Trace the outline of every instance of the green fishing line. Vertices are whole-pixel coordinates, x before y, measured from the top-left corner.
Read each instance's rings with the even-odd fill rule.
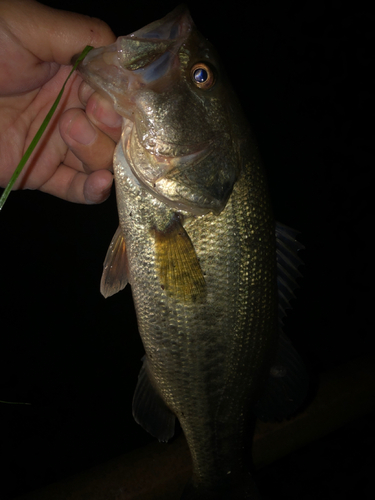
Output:
[[[87,45],[75,62],[72,69],[64,83],[55,101],[43,122],[34,137],[22,158],[15,170],[0,199],[0,210],[2,209],[15,182],[25,165],[40,139],[52,117],[60,101],[64,91],[66,84],[70,77],[77,67],[87,54],[93,47]]]

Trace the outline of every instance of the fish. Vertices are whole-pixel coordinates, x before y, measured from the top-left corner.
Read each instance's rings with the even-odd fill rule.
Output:
[[[282,319],[297,286],[300,244],[295,230],[275,222],[265,174],[256,142],[214,47],[197,29],[186,6],[179,6],[163,18],[117,40],[114,44],[92,50],[79,66],[79,73],[86,82],[110,101],[123,119],[122,136],[115,150],[113,163],[118,211],[120,224],[110,244],[104,263],[100,291],[107,298],[130,284],[145,353],[133,399],[133,416],[140,425],[160,441],[166,442],[174,436],[177,418],[185,435],[191,455],[193,468],[192,476],[181,497],[185,500],[259,499],[259,492],[252,475],[250,454],[252,423],[256,415],[264,419],[281,419],[295,412],[305,397],[307,376],[302,361],[281,329]]]

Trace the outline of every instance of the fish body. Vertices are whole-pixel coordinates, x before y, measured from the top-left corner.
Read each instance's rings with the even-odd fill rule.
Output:
[[[136,420],[162,442],[173,437],[176,416],[188,441],[193,463],[193,476],[184,493],[186,499],[212,498],[255,499],[259,495],[248,470],[249,421],[268,383],[270,370],[279,354],[277,267],[275,225],[264,172],[257,149],[244,116],[212,46],[197,30],[186,8],[180,7],[164,18],[128,36],[120,37],[114,45],[92,51],[81,65],[80,72],[88,83],[113,101],[116,110],[124,116],[123,134],[114,156],[114,168],[120,226],[113,239],[106,257],[101,287],[102,293],[107,297],[131,283],[139,330],[146,351],[133,402],[133,413]]]

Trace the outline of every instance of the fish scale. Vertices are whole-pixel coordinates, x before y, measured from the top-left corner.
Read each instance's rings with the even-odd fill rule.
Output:
[[[254,500],[260,498],[249,471],[249,435],[254,411],[265,419],[286,417],[295,411],[306,393],[306,378],[302,362],[280,329],[279,322],[293,295],[299,260],[295,253],[301,247],[295,239],[295,231],[274,222],[264,171],[248,125],[213,47],[196,29],[186,8],[181,6],[164,18],[128,36],[120,37],[115,45],[92,50],[79,68],[83,78],[112,102],[124,119],[122,138],[115,151],[114,168],[120,228],[116,232],[105,259],[101,290],[105,297],[117,292],[129,282],[132,290],[139,330],[146,352],[133,399],[133,415],[137,422],[161,441],[168,441],[173,435],[177,416],[187,440],[193,461],[193,475],[183,494],[183,500]]]
[[[119,216],[129,251],[128,257],[134,277],[131,282],[139,329],[148,358],[149,368],[166,403],[179,420],[193,454],[194,472],[198,480],[216,479],[218,467],[225,467],[232,453],[241,464],[244,433],[243,419],[252,398],[248,388],[256,385],[252,379],[265,376],[276,338],[276,270],[275,251],[273,218],[266,190],[257,190],[258,201],[251,195],[251,186],[261,185],[256,177],[264,175],[259,164],[249,162],[240,178],[224,211],[218,216],[211,214],[189,218],[184,225],[197,254],[207,284],[207,302],[186,304],[169,296],[161,287],[155,271],[155,246],[152,234],[143,228],[162,226],[175,213],[156,199],[146,190],[131,182],[124,172],[124,163],[115,161],[115,172],[117,183]],[[141,197],[143,206],[142,213],[137,215],[137,206]],[[224,437],[223,428],[227,429]]]

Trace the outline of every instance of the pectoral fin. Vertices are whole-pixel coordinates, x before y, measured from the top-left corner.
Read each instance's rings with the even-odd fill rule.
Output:
[[[120,226],[119,226],[113,237],[107,252],[103,265],[103,270],[100,287],[100,291],[105,298],[113,295],[123,289],[128,284],[126,250],[124,238]]]
[[[176,216],[167,227],[164,231],[154,230],[155,237],[156,263],[162,289],[165,289],[168,295],[174,296],[185,302],[195,301],[204,298],[206,293],[206,285],[203,273],[195,250],[190,238],[181,223],[180,219]]]

